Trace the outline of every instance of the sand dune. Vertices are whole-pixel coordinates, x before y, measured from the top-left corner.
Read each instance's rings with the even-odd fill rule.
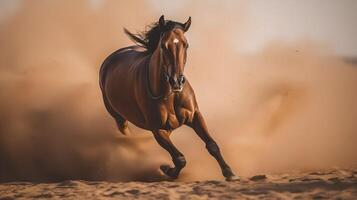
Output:
[[[283,174],[259,175],[243,178],[239,181],[231,182],[213,180],[209,181],[181,182],[164,181],[160,182],[93,182],[77,180],[54,183],[42,183],[20,182],[5,183],[0,185],[0,200],[21,199],[122,199],[222,199],[249,199],[253,198],[274,199],[288,198],[293,199],[357,199],[357,170],[353,169],[332,169],[325,171],[299,172],[292,172]]]

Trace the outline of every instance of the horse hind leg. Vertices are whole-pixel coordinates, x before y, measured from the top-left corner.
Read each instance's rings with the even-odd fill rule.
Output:
[[[110,105],[106,97],[103,94],[103,98],[105,106],[107,110],[110,114],[115,120],[118,128],[121,133],[125,135],[130,135],[130,131],[128,127],[128,121],[115,111],[114,110]]]

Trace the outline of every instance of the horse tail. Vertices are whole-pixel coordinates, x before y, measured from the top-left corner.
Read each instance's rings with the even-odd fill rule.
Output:
[[[140,38],[140,35],[131,33],[130,31],[125,28],[124,29],[125,34],[129,37],[130,41],[131,40],[136,44],[143,47],[147,47],[147,43],[144,39]]]

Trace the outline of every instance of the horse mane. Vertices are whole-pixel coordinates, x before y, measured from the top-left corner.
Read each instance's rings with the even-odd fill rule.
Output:
[[[125,35],[126,33],[130,39],[137,45],[145,48],[147,52],[147,53],[152,54],[155,50],[160,40],[161,35],[166,32],[175,28],[178,28],[183,29],[183,25],[181,23],[172,21],[170,20],[165,20],[165,26],[161,28],[159,22],[152,23],[152,24],[147,26],[145,31],[136,33],[131,33],[128,29],[124,28]]]

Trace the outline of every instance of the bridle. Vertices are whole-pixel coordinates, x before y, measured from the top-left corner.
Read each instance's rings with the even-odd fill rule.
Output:
[[[162,99],[167,100],[168,97],[174,93],[170,90],[170,93],[166,96],[163,95],[165,94],[161,94],[157,96],[155,96],[152,92],[150,85],[150,65],[151,55],[146,61],[145,66],[146,64],[146,75],[147,73],[146,80],[147,78],[146,89],[148,94],[151,99],[156,100]],[[169,82],[169,76],[165,69],[163,72],[163,73],[165,81]],[[160,59],[159,63],[161,67],[161,58],[162,56],[160,52]]]
[[[164,99],[165,100],[170,96],[174,93],[170,90],[170,93],[166,96],[163,95],[165,94],[161,94],[157,96],[155,96],[152,92],[152,91],[150,87],[150,62],[151,57],[150,56],[146,64],[146,82],[147,80],[146,86],[146,90],[149,95],[150,98],[154,100]],[[169,76],[165,70],[164,72],[164,76],[166,81],[170,80],[169,79]]]

